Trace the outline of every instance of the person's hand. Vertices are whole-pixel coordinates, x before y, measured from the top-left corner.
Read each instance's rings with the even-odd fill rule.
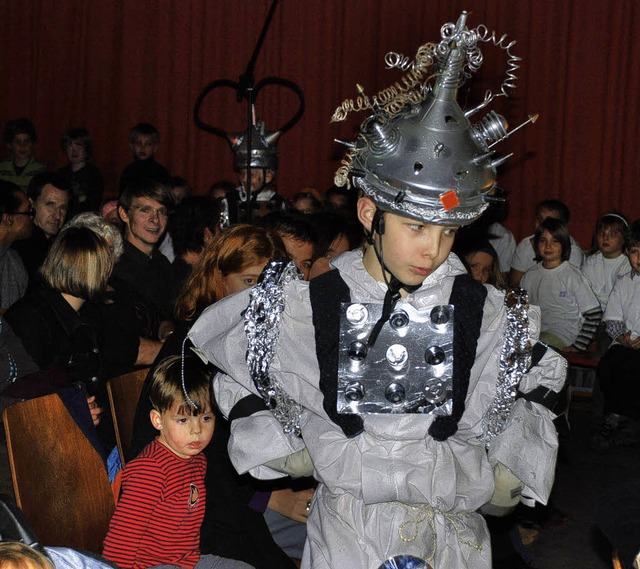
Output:
[[[309,512],[310,503],[315,491],[314,489],[309,489],[298,491],[294,491],[290,489],[284,489],[272,492],[268,505],[269,508],[284,516],[301,523],[306,523]]]
[[[618,340],[623,346],[633,349],[640,349],[640,336],[632,337],[631,331],[629,331],[619,337]]]
[[[100,416],[103,411],[104,410],[97,405],[95,396],[87,397],[87,401],[92,420],[93,424],[96,426],[100,425],[101,417]]]
[[[562,351],[567,352],[574,353],[580,351],[575,345],[570,345],[563,348]]]

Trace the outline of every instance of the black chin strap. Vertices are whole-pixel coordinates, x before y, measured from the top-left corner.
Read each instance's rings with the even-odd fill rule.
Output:
[[[377,258],[381,266],[383,277],[387,286],[387,291],[383,303],[383,308],[381,316],[372,329],[367,341],[367,347],[373,347],[384,324],[388,321],[395,306],[401,295],[400,290],[404,289],[407,293],[411,293],[418,289],[421,285],[407,285],[401,282],[387,267],[384,262],[383,253],[382,237],[384,230],[383,211],[377,208],[372,223],[371,233],[367,237],[368,243],[373,246]],[[377,232],[379,236],[379,249],[373,237],[374,232]],[[390,279],[386,274],[390,274]]]

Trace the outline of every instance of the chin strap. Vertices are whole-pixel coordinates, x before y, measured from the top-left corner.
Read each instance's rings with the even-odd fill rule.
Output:
[[[383,211],[377,208],[372,221],[372,229],[367,237],[367,241],[373,248],[381,267],[384,280],[387,286],[387,291],[383,303],[383,308],[381,316],[372,329],[367,341],[367,347],[373,347],[384,324],[388,321],[395,306],[401,295],[400,290],[403,289],[409,293],[411,293],[418,289],[422,285],[407,285],[401,282],[387,267],[384,262],[383,251],[382,236],[384,232],[384,226]],[[378,247],[373,236],[376,231],[380,238]]]

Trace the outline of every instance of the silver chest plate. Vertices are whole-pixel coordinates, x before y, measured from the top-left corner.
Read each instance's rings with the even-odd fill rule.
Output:
[[[453,330],[454,314],[454,305],[439,305],[418,310],[407,304],[397,305],[388,321],[383,326],[373,347],[367,346],[367,340],[382,311],[382,304],[341,303],[338,375],[337,412],[344,414],[387,413],[418,413],[450,416],[452,403]]]

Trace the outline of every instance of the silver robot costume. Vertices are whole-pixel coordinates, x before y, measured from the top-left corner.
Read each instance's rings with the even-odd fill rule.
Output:
[[[313,296],[307,283],[292,279],[285,282],[272,307],[279,327],[272,346],[253,356],[252,368],[266,370],[261,379],[266,386],[275,385],[287,396],[278,398],[292,413],[284,421],[268,409],[235,419],[231,424],[230,456],[237,470],[265,479],[281,477],[283,472],[304,474],[305,455],[311,456],[314,477],[319,481],[307,524],[308,538],[302,564],[305,569],[374,568],[385,566],[422,566],[488,569],[492,566],[487,526],[478,511],[498,494],[493,470],[505,472],[526,495],[545,504],[552,487],[557,445],[553,411],[542,403],[561,391],[567,364],[556,352],[543,350],[532,362],[531,347],[538,334],[539,312],[520,297],[511,300],[513,310],[505,308],[504,294],[489,286],[480,314],[479,334],[470,369],[463,411],[448,436],[436,439],[430,427],[445,417],[430,413],[371,413],[341,416],[361,420],[361,430],[349,434],[325,405],[323,361],[318,359],[319,337],[314,321]],[[510,64],[501,94],[512,85],[515,62],[511,47],[482,28],[468,31],[464,12],[457,23],[443,26],[441,43],[422,47],[404,80],[373,98],[345,102],[334,115],[339,119],[357,106],[375,111],[365,122],[338,175],[346,183],[348,174],[378,208],[430,224],[465,225],[481,215],[496,179],[495,168],[502,159],[493,157],[489,145],[507,135],[505,121],[493,113],[473,127],[456,102],[457,89],[463,78],[481,64],[477,41],[491,41],[507,51]],[[188,334],[198,352],[222,370],[214,382],[215,397],[226,415],[249,394],[261,395],[247,365],[244,312],[251,299],[266,297],[247,291],[220,301],[205,311]],[[397,300],[396,309],[409,313],[449,305],[455,285],[466,272],[458,258],[452,254],[404,298]],[[368,306],[385,304],[390,286],[374,279],[365,267],[361,251],[349,251],[331,262],[348,291],[350,302]],[[409,70],[398,54],[390,54],[388,61]],[[264,302],[259,311],[262,324],[270,318]],[[473,112],[487,105],[494,96],[490,95]],[[456,305],[454,318],[465,317]],[[427,75],[436,79],[433,86],[428,85]],[[267,366],[254,359],[268,358]]]

